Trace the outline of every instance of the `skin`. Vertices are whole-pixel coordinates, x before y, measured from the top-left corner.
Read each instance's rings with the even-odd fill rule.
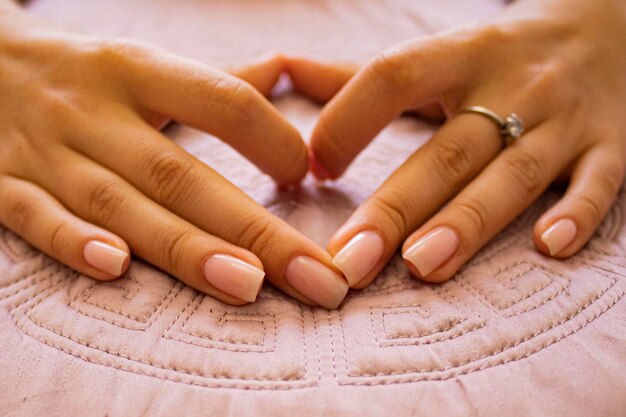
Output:
[[[527,208],[557,179],[570,181],[564,197],[538,219],[533,230],[536,247],[542,253],[550,255],[540,236],[560,219],[571,219],[578,229],[573,241],[552,256],[559,259],[574,255],[589,240],[614,201],[624,177],[626,156],[626,76],[626,2],[615,0],[584,0],[572,7],[568,0],[518,1],[494,20],[404,42],[378,55],[360,69],[324,108],[311,139],[312,170],[319,179],[338,179],[361,150],[390,122],[402,113],[419,107],[434,117],[445,116],[445,121],[429,142],[406,160],[333,236],[327,248],[334,255],[361,230],[375,230],[383,236],[387,249],[373,271],[354,287],[363,288],[370,283],[399,248],[404,252],[420,238],[441,225],[454,230],[460,246],[448,260],[425,277],[408,261],[407,265],[415,276],[431,283],[449,280],[476,252]],[[504,116],[514,112],[525,120],[526,132],[522,138],[504,150],[496,124],[481,115],[456,113],[469,105],[482,105]]]
[[[146,260],[198,290],[231,304],[245,303],[211,286],[202,274],[202,263],[214,254],[228,254],[263,270],[271,283],[304,303],[314,304],[285,281],[285,266],[295,256],[308,255],[334,270],[328,253],[266,210],[225,179],[166,138],[158,129],[172,119],[222,138],[282,186],[298,184],[308,171],[307,149],[296,129],[270,104],[261,92],[269,93],[284,68],[282,57],[274,57],[237,70],[240,78],[148,45],[124,39],[100,39],[62,31],[25,13],[12,3],[0,0],[0,124],[3,135],[0,159],[0,222],[45,253],[81,273],[102,281],[117,278],[88,265],[82,251],[89,240],[98,240]]]
[[[537,221],[534,233],[538,251],[549,254],[539,237],[560,218],[571,218],[579,228],[574,240],[554,257],[570,257],[584,246],[610,207],[623,180],[626,156],[625,124],[622,110],[626,99],[626,79],[621,72],[626,63],[626,3],[618,0],[584,0],[574,8],[565,0],[517,2],[494,20],[408,41],[381,53],[362,67],[317,62],[300,58],[275,56],[226,73],[137,42],[86,37],[55,29],[0,0],[0,90],[0,118],[3,152],[0,156],[0,222],[52,257],[85,274],[101,280],[115,279],[87,265],[81,254],[87,240],[97,239],[143,258],[195,288],[230,304],[244,303],[211,287],[201,275],[201,262],[213,253],[227,253],[266,271],[269,281],[302,302],[312,303],[285,283],[284,266],[296,255],[307,254],[331,268],[331,258],[360,230],[374,229],[385,238],[385,253],[372,272],[354,287],[363,288],[371,282],[399,247],[405,250],[429,231],[443,224],[458,233],[460,247],[447,262],[424,278],[409,264],[415,276],[434,283],[448,279],[484,245],[535,200],[557,177],[571,182],[563,199]],[[309,165],[319,179],[337,179],[384,126],[406,111],[444,123],[427,145],[415,153],[366,201],[330,240],[328,253],[273,216],[222,177],[165,138],[158,129],[171,118],[222,138],[283,186],[300,183]],[[327,102],[311,139],[310,155],[296,131],[265,99],[281,73],[289,74],[297,91],[321,103]],[[514,111],[524,119],[528,133],[504,151],[495,125],[482,116],[455,113],[464,106],[479,104],[505,115]]]

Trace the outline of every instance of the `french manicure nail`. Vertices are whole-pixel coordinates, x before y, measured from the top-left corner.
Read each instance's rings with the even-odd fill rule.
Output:
[[[403,258],[415,266],[418,270],[422,277],[426,277],[432,272],[446,262],[454,253],[458,247],[459,241],[458,237],[454,231],[446,227],[438,227],[420,239],[414,244],[403,254]]]
[[[541,239],[544,244],[548,247],[551,256],[553,256],[557,254],[572,242],[576,236],[577,232],[577,226],[571,219],[561,219],[555,223],[542,234]]]
[[[285,278],[290,285],[300,293],[314,302],[328,309],[333,309],[337,308],[344,298],[348,290],[348,285],[346,281],[332,270],[313,258],[305,256],[298,256],[291,260],[287,266],[285,274]]]
[[[86,262],[93,267],[103,272],[110,274],[114,276],[118,276],[122,273],[122,269],[129,256],[127,252],[103,242],[95,240],[91,240],[83,247],[83,255]]]
[[[380,260],[384,253],[385,245],[383,238],[377,233],[373,231],[364,231],[359,233],[350,240],[335,256],[332,261],[335,266],[343,273],[350,286],[353,286],[359,282],[369,273]]]
[[[216,254],[207,259],[204,263],[203,268],[203,273],[207,281],[217,289],[227,294],[242,300],[250,302],[254,302],[261,288],[265,274],[264,271],[233,256],[222,254]]]

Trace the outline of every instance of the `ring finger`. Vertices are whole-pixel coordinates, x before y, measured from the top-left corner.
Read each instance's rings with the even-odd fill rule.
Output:
[[[403,256],[407,265],[415,275],[430,282],[439,282],[449,278],[483,246],[535,201],[570,163],[581,150],[573,146],[563,146],[567,139],[556,141],[560,131],[558,122],[551,122],[542,125],[526,135],[499,155],[485,170],[441,211],[407,239],[403,246]]]

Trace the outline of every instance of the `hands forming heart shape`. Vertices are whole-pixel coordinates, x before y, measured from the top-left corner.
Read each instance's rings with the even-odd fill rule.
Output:
[[[626,76],[626,4],[616,0],[587,0],[572,8],[566,0],[520,1],[494,20],[404,42],[380,54],[360,67],[279,55],[227,73],[130,40],[106,40],[72,34],[46,25],[5,0],[0,0],[0,124],[3,133],[0,160],[0,222],[42,251],[83,274],[102,280],[115,279],[127,269],[131,252],[199,290],[232,305],[254,301],[265,277],[286,293],[306,304],[337,308],[350,287],[360,289],[371,283],[400,246],[408,268],[416,277],[432,283],[449,279],[484,245],[511,222],[556,180],[570,180],[565,196],[538,219],[533,233],[538,251],[560,259],[574,255],[589,240],[616,197],[626,172]],[[168,140],[158,129],[171,119],[220,137],[283,186],[296,186],[310,169],[319,180],[336,179],[387,124],[407,111],[443,123],[428,143],[408,158],[333,236],[326,251],[264,209],[223,177]],[[325,105],[307,148],[299,133],[266,99],[282,72],[288,74],[296,91]],[[525,120],[526,134],[505,149],[497,125],[483,115],[458,112],[471,105],[484,106],[503,116],[515,112]]]

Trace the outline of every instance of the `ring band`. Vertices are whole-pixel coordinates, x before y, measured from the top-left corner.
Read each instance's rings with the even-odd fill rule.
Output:
[[[522,119],[514,113],[512,113],[504,119],[494,112],[482,106],[469,106],[459,111],[458,113],[476,113],[487,117],[498,125],[503,141],[503,146],[508,146],[521,137],[524,132],[524,124]]]

